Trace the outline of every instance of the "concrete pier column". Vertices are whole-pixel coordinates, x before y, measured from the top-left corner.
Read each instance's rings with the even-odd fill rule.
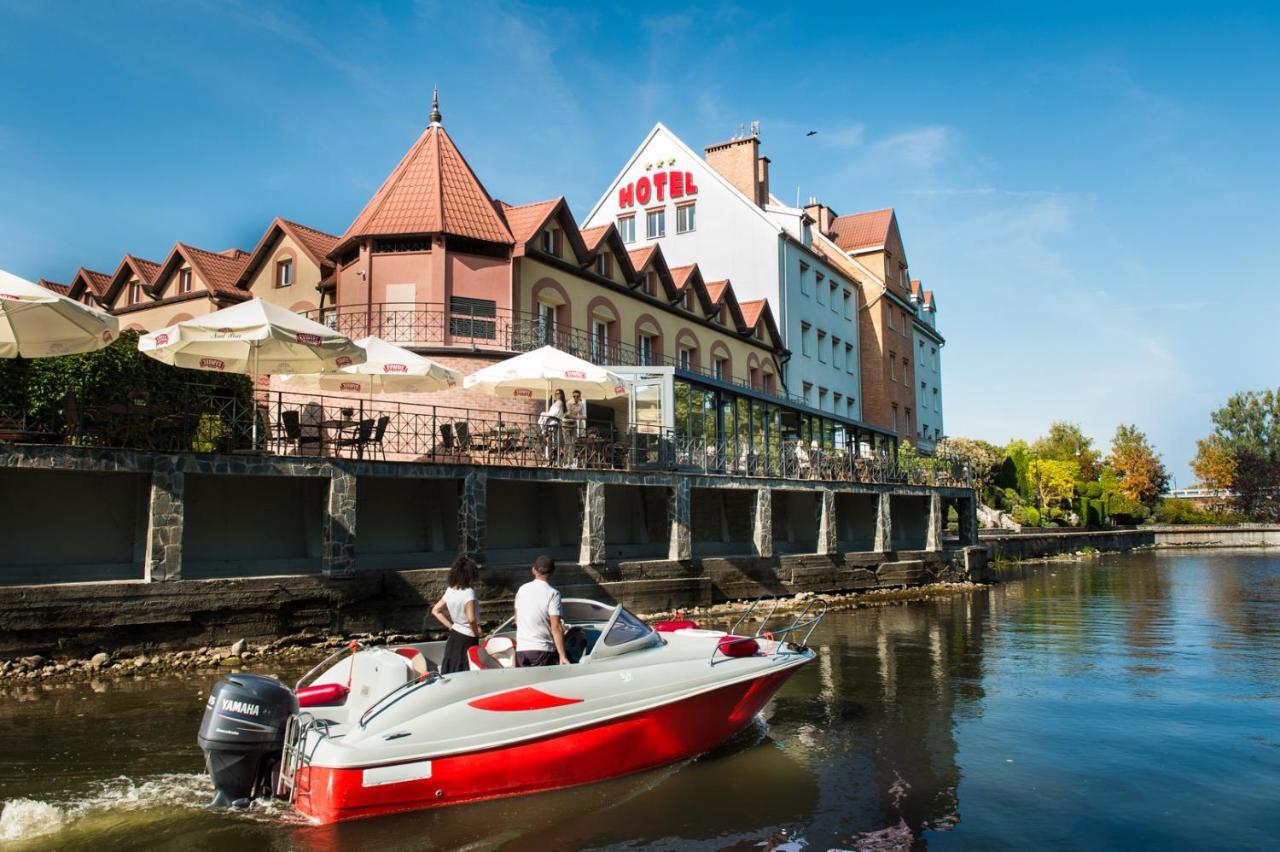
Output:
[[[671,489],[668,502],[670,527],[669,549],[668,558],[674,561],[684,561],[692,558],[691,488],[687,477],[679,477]]]
[[[355,572],[356,547],[356,490],[357,478],[354,473],[340,466],[332,465],[323,538],[322,572],[327,576],[334,577],[349,576]]]
[[[168,581],[181,579],[183,527],[184,523],[184,473],[174,465],[174,457],[157,455],[151,476],[149,506],[149,515],[145,556],[146,576],[149,581]]]
[[[886,552],[892,549],[892,526],[890,493],[883,492],[878,495],[878,499],[875,526],[874,552]]]
[[[962,546],[974,546],[979,544],[976,497],[959,498],[954,501],[957,509],[960,542]]]
[[[773,553],[772,504],[772,492],[770,487],[756,488],[756,498],[752,513],[752,537],[755,553],[762,557],[771,557]]]
[[[585,565],[602,565],[606,559],[605,536],[605,491],[603,482],[590,480],[585,483],[582,493],[582,528],[578,564]]]
[[[818,518],[817,553],[827,555],[838,552],[837,535],[837,523],[835,491],[828,489],[824,489],[819,492],[820,498],[818,502]]]
[[[487,473],[482,470],[474,470],[467,473],[464,478],[458,506],[459,518],[459,530],[458,543],[460,552],[482,562],[484,557],[486,530],[487,498]]]
[[[945,517],[945,511],[941,495],[935,492],[930,496],[928,513],[925,550],[935,552],[942,550],[942,533]]]

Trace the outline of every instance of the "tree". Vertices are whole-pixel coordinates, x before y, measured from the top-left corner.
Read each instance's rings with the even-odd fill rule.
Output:
[[[1269,461],[1280,461],[1280,390],[1238,392],[1229,397],[1225,405],[1213,412],[1211,417],[1215,427],[1215,433],[1238,456],[1244,452]]]
[[[986,441],[959,437],[947,437],[937,443],[935,453],[939,456],[953,456],[961,459],[969,465],[975,480],[975,487],[980,491],[984,490],[997,476],[1003,456],[1000,448]]]
[[[1034,494],[1027,481],[1027,467],[1033,456],[1030,446],[1024,440],[1014,439],[1009,441],[1004,450],[1005,457],[1013,462],[1017,480],[1017,485],[1007,487],[1013,487],[1021,494],[1024,499],[1032,499]]]
[[[1221,436],[1214,434],[1196,442],[1197,450],[1195,457],[1190,461],[1190,466],[1200,483],[1206,488],[1217,490],[1227,490],[1233,487],[1235,480],[1236,458],[1228,442]]]
[[[1151,505],[1166,488],[1168,481],[1168,471],[1144,434],[1136,426],[1120,424],[1113,438],[1110,463],[1119,477],[1119,490],[1128,499]]]
[[[1079,425],[1063,421],[1051,423],[1048,434],[1037,440],[1032,446],[1033,451],[1039,458],[1067,462],[1073,462],[1078,466],[1080,479],[1084,481],[1092,481],[1098,478],[1100,455],[1094,448],[1092,439],[1084,435]]]
[[[1028,482],[1034,490],[1041,506],[1053,501],[1069,500],[1074,495],[1074,485],[1080,474],[1080,468],[1076,462],[1045,458],[1038,458],[1030,461],[1028,467]]]

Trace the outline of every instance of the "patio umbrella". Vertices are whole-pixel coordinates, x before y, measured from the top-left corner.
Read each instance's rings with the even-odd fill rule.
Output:
[[[118,336],[119,320],[104,312],[77,302],[0,269],[0,358],[38,358],[90,352],[106,347]]]
[[[544,398],[549,397],[554,389],[562,389],[568,394],[578,390],[586,400],[605,400],[626,395],[626,381],[620,376],[601,367],[550,346],[545,346],[487,367],[463,378],[463,388],[502,397],[531,398],[537,393],[545,392]]]
[[[417,393],[433,392],[456,386],[462,381],[461,374],[437,362],[385,341],[375,336],[369,336],[353,342],[367,354],[363,363],[346,366],[335,372],[289,375],[279,376],[282,382],[292,387],[330,391],[372,394]]]
[[[174,366],[220,372],[247,373],[255,383],[260,375],[330,372],[365,362],[367,354],[348,338],[329,328],[276,305],[254,299],[141,336],[138,347],[144,354]],[[252,427],[253,443],[257,446],[257,420],[254,416]]]

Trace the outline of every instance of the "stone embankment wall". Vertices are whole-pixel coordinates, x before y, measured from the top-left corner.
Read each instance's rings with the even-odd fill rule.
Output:
[[[1097,551],[1123,551],[1142,547],[1165,548],[1262,547],[1280,547],[1280,525],[1202,526],[1151,526],[1106,530],[1039,530],[1028,528],[1020,532],[1001,530],[980,530],[978,539],[989,551],[991,558],[1013,560],[1039,558],[1077,552],[1087,547]]]
[[[445,568],[403,571],[367,571],[340,578],[312,575],[174,581],[161,583],[122,582],[0,587],[0,658],[32,654],[75,656],[106,649],[118,655],[227,644],[242,638],[257,642],[297,633],[338,634],[390,631],[414,634],[439,627],[428,612],[444,590]],[[863,591],[983,579],[988,556],[982,547],[968,547],[926,552],[759,556],[630,562],[595,566],[562,565],[554,578],[564,596],[618,601],[637,611],[671,611],[769,595]],[[513,590],[528,579],[528,565],[486,566],[481,580],[482,618],[493,625],[511,614]]]

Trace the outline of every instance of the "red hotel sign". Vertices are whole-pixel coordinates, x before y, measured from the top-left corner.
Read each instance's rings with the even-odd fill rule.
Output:
[[[648,205],[655,197],[658,202],[665,201],[667,196],[673,199],[696,195],[698,191],[692,173],[679,171],[658,171],[651,176],[645,175],[619,189],[618,204],[619,208],[627,208],[638,204],[642,206]]]

